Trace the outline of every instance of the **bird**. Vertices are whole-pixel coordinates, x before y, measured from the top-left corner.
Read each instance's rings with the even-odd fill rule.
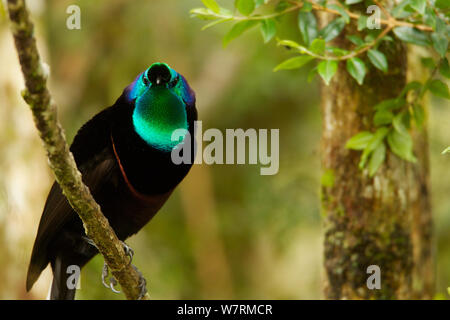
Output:
[[[195,141],[194,132],[197,119],[196,99],[195,94],[184,77],[165,63],[156,62],[137,76],[131,84],[126,87],[113,105],[104,109],[83,125],[74,137],[70,150],[81,173],[83,181],[89,188],[119,240],[124,241],[147,224],[165,203],[177,185],[181,182],[191,169],[195,152]],[[30,290],[46,266],[50,263],[54,275],[50,291],[50,300],[74,300],[76,288],[67,284],[69,266],[76,266],[81,268],[99,252],[94,243],[86,235],[81,220],[69,204],[56,180],[47,197],[39,224],[29,263],[25,289]],[[171,157],[172,151],[178,148],[190,151],[191,160],[176,165]],[[174,141],[171,134],[178,129],[183,129],[184,134]],[[126,252],[132,255],[132,250],[123,242]]]

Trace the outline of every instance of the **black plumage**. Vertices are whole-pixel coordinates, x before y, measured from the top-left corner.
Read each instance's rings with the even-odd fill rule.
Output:
[[[102,111],[82,126],[75,137],[70,149],[82,174],[83,180],[92,193],[119,239],[123,241],[140,230],[158,211],[191,168],[191,164],[183,164],[177,165],[172,162],[170,151],[154,147],[146,141],[137,133],[133,124],[133,115],[137,98],[130,96],[136,85],[149,86],[149,77],[154,85],[170,87],[178,82],[177,74],[165,64],[155,64],[142,74],[129,86],[112,106]],[[86,240],[82,223],[65,198],[58,184],[55,181],[48,196],[42,215],[33,249],[27,277],[26,287],[29,291],[44,268],[50,263],[54,277],[51,292],[51,299],[73,299],[76,291],[68,288],[66,284],[68,275],[66,271],[69,265],[83,266],[98,253],[97,249]],[[189,99],[181,97],[185,107],[189,136],[194,137],[194,122],[197,118],[194,94],[182,77],[184,94],[189,94]],[[194,156],[194,142],[191,147],[192,161]],[[167,71],[174,73],[173,78],[167,76]]]

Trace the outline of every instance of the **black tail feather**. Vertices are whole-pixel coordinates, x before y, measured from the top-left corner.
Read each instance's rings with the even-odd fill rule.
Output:
[[[72,276],[68,271],[69,264],[64,261],[61,257],[57,257],[53,263],[52,261],[53,278],[50,295],[50,300],[75,300],[76,285],[69,277]],[[76,279],[77,282],[80,279]]]

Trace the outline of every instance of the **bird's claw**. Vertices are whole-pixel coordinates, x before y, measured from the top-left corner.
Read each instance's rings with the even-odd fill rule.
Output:
[[[125,253],[130,259],[129,263],[130,265],[133,259],[134,254],[134,250],[124,242],[122,240],[122,243]]]
[[[134,254],[134,250],[124,242],[122,240],[121,242],[124,249],[125,254],[130,258],[129,264],[131,264]],[[94,247],[98,250],[98,248],[94,241],[88,237],[84,236],[83,239],[90,245]]]
[[[107,288],[109,288],[109,286],[106,282],[105,280],[108,276],[109,272],[108,267],[106,263],[104,263],[102,271],[102,284]]]
[[[147,292],[146,285],[146,280],[143,276],[141,272],[133,265],[131,266],[135,269],[139,276],[139,282],[138,286],[140,289],[140,293],[137,299],[140,300],[145,296]]]
[[[146,295],[147,291],[146,286],[146,282],[145,278],[141,277],[140,280],[139,288],[141,289],[139,296],[138,295],[138,300],[140,300]]]
[[[113,277],[109,277],[109,285],[107,281],[109,275],[109,271],[108,267],[106,263],[104,263],[102,274],[102,283],[105,287],[110,289],[116,293],[120,293],[120,291],[114,288],[117,284],[117,280]],[[139,276],[139,281],[138,288],[140,289],[140,293],[137,299],[140,300],[145,296],[147,292],[146,285],[146,281],[141,272],[133,265],[131,266],[135,269]],[[134,254],[133,249],[126,244],[123,240],[122,243],[125,253],[130,259],[129,264],[131,264]]]
[[[110,280],[110,289],[115,293],[120,293],[120,290],[115,289],[115,287],[117,284],[117,280],[113,277],[111,277]]]
[[[105,262],[103,267],[102,274],[102,283],[106,288],[110,289],[115,293],[120,293],[120,291],[114,288],[117,284],[117,280],[113,277],[110,277],[109,280],[109,285],[106,280],[107,279],[109,274],[109,270],[107,265]]]

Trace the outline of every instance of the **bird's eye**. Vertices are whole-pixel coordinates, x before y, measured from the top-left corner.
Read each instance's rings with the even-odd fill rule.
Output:
[[[143,76],[143,81],[144,85],[147,85],[145,86],[149,85],[150,81],[148,79],[146,75]]]

